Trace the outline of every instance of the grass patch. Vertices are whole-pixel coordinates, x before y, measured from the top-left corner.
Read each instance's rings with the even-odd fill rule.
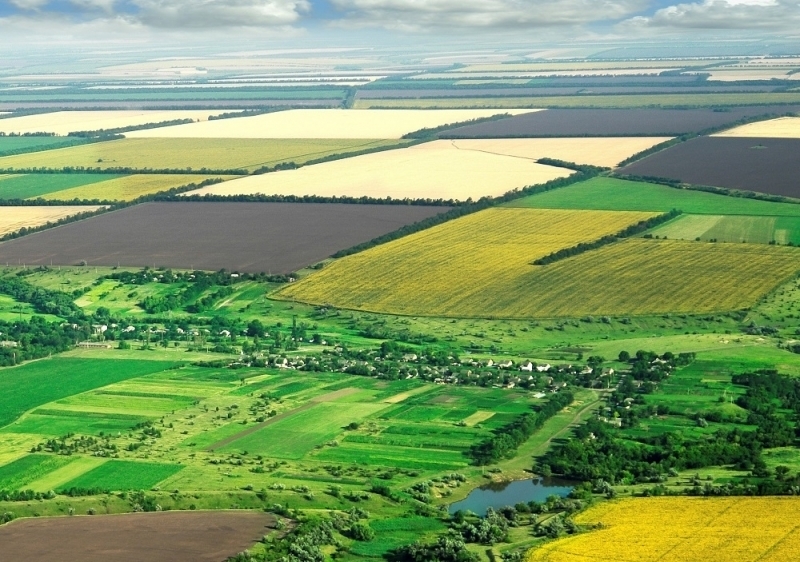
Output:
[[[70,458],[46,455],[27,455],[7,465],[0,467],[0,490],[23,490],[27,485],[51,472],[69,464],[71,460]]]

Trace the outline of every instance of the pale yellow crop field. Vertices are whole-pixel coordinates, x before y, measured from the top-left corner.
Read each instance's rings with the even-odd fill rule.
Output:
[[[0,120],[0,132],[8,133],[32,133],[41,132],[54,133],[58,135],[66,135],[71,132],[100,130],[142,125],[182,119],[192,119],[198,121],[206,121],[210,115],[219,115],[230,110],[214,110],[127,111],[123,110],[117,111],[106,110],[96,111],[66,111],[13,117]]]
[[[603,528],[548,543],[528,553],[527,562],[604,562],[608,561],[655,562],[792,562],[797,560],[800,549],[800,499],[791,497],[751,497],[719,498],[664,497],[629,499],[601,504],[574,517],[577,523],[585,525],[603,523]]]
[[[571,175],[570,170],[537,164],[534,159],[459,149],[449,141],[437,141],[407,148],[381,152],[289,170],[242,178],[188,193],[192,195],[212,194],[217,195],[299,195],[412,198],[465,200],[469,198],[478,199],[483,196],[499,196],[511,190],[541,183]]]
[[[709,74],[708,80],[725,82],[736,81],[756,80],[767,81],[775,79],[782,80],[800,80],[800,74],[789,74],[790,69],[782,68],[771,69],[767,68],[755,68],[751,69],[745,68],[739,69],[724,69],[704,71],[699,73]]]
[[[101,207],[94,206],[33,206],[31,207],[4,207],[0,208],[0,236],[18,231],[22,228],[29,228],[43,225],[49,222],[54,222],[67,217],[81,213],[95,211]]]
[[[355,139],[244,139],[128,138],[115,141],[92,143],[71,147],[4,157],[0,158],[0,169],[52,168],[77,167],[107,169],[128,168],[140,170],[190,170],[199,171],[205,168],[215,170],[245,169],[251,171],[264,166],[274,166],[280,163],[293,162],[300,165],[312,160],[338,155],[406,144],[408,141]]]
[[[276,293],[279,298],[371,312],[418,316],[505,318],[539,318],[720,312],[750,307],[762,296],[800,271],[800,249],[762,245],[628,239],[544,266],[530,265],[535,259],[562,248],[571,247],[582,241],[593,241],[649,216],[645,213],[580,211],[555,213],[531,208],[529,213],[505,214],[505,209],[490,209],[332,262],[323,269]]]
[[[447,79],[471,77],[487,79],[494,78],[526,78],[559,77],[602,76],[652,76],[660,74],[661,72],[678,70],[678,68],[657,68],[639,69],[631,68],[625,69],[579,70],[550,70],[530,72],[508,71],[479,72],[465,73],[456,71],[443,73],[432,73],[416,75],[410,78],[417,80]]]
[[[185,174],[136,174],[51,193],[41,196],[43,199],[58,201],[70,201],[74,199],[87,200],[100,200],[131,201],[139,197],[193,184],[198,184],[208,179],[218,177],[224,180],[232,179],[237,176],[212,176]]]
[[[711,135],[717,137],[741,137],[764,138],[800,138],[800,117],[783,117],[775,119],[751,123],[743,125]]]
[[[448,141],[459,150],[481,152],[537,160],[543,158],[552,158],[574,163],[608,167],[616,167],[618,163],[637,153],[671,139],[668,137],[631,137],[629,138],[545,138],[523,139],[469,139]]]
[[[517,114],[534,112],[530,109],[486,110],[459,109],[453,110],[355,110],[333,109],[297,109],[252,116],[203,122],[127,133],[127,138],[225,138],[316,139],[399,139],[404,135],[425,128],[429,128],[481,118],[489,117],[502,113]]]

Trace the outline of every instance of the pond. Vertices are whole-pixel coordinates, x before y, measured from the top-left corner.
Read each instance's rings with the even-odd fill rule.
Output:
[[[536,479],[487,484],[472,491],[467,498],[450,505],[449,512],[453,514],[459,510],[468,510],[481,516],[485,515],[487,508],[497,509],[522,502],[526,503],[533,500],[538,502],[542,502],[552,495],[557,495],[561,497],[566,497],[574,487],[572,482],[551,478],[538,478]]]

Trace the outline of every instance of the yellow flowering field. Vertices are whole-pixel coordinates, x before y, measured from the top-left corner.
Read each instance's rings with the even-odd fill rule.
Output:
[[[603,528],[549,543],[528,553],[527,562],[788,562],[798,560],[800,549],[800,498],[772,497],[700,498],[676,497],[672,498],[635,498],[602,504],[574,517],[577,523],[585,525],[601,523]]]
[[[530,265],[535,259],[583,241],[593,241],[653,215],[646,213],[548,210],[499,208],[476,213],[336,261],[318,272],[278,292],[276,297],[316,304],[381,313],[421,316],[524,318],[578,317],[585,315],[637,315],[676,312],[696,313],[726,311],[746,307],[800,270],[800,250],[796,248],[745,244],[723,244],[632,238],[543,266]]]

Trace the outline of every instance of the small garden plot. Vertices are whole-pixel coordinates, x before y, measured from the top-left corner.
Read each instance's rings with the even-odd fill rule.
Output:
[[[33,455],[27,455],[11,463],[4,466],[0,466],[0,490],[9,490],[13,491],[26,489],[29,484],[51,472],[69,464],[71,459],[65,457],[31,454]]]
[[[148,490],[162,481],[178,473],[184,467],[180,465],[132,461],[111,460],[62,485],[61,490],[80,489],[100,489],[112,491]]]

